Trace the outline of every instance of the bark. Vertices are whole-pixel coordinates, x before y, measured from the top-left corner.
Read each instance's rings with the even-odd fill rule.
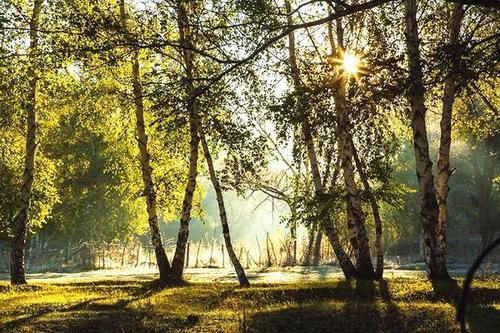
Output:
[[[382,239],[382,221],[379,209],[379,206],[368,181],[368,178],[364,170],[363,164],[360,159],[356,149],[352,142],[353,151],[353,155],[357,170],[364,187],[365,191],[367,192],[375,224],[375,235],[376,265],[375,272],[376,276],[380,278],[383,276],[384,262],[384,255]]]
[[[230,237],[230,233],[224,201],[222,190],[214,168],[213,162],[208,145],[203,134],[201,136],[201,141],[212,184],[216,193],[216,197],[218,205],[224,240],[227,252],[235,270],[240,286],[245,287],[249,287],[250,285],[249,281],[242,266],[235,253]]]
[[[27,128],[23,178],[23,182],[20,199],[20,208],[13,222],[13,234],[11,254],[10,272],[11,276],[11,283],[15,285],[26,284],[24,262],[26,235],[32,192],[32,186],[34,177],[36,146],[36,128],[37,124],[36,117],[37,91],[37,86],[38,78],[36,72],[36,54],[38,46],[38,32],[43,0],[34,0],[33,9],[30,22],[30,33],[29,54],[28,59],[30,63],[27,71],[29,81],[28,94],[25,105],[25,109],[27,120]]]
[[[169,277],[170,265],[162,242],[157,211],[156,191],[153,180],[153,169],[150,163],[150,156],[148,148],[148,138],[146,131],[144,117],[144,113],[143,92],[140,71],[139,54],[135,49],[132,54],[131,65],[136,123],[136,131],[138,147],[140,152],[139,157],[146,201],[148,217],[148,223],[151,237],[151,241],[155,254],[157,264],[160,274],[160,281],[167,283]],[[120,0],[120,12],[124,31],[128,34],[128,29],[125,8],[125,0]]]
[[[292,223],[294,223],[292,227],[291,228],[291,234],[292,250],[292,254],[291,263],[294,267],[297,263],[297,226],[295,222]]]
[[[311,265],[312,260],[311,262],[313,251],[317,225],[316,221],[310,225],[310,229],[308,231],[308,239],[306,251],[304,256],[304,260],[303,265],[307,266]]]
[[[314,241],[313,260],[313,265],[316,266],[320,264],[321,254],[321,246],[323,233],[321,229],[319,229],[316,234],[315,241]]]
[[[182,55],[185,67],[186,81],[185,89],[187,98],[187,109],[189,116],[190,138],[190,149],[188,179],[185,191],[175,253],[172,265],[172,279],[182,282],[186,246],[189,233],[189,222],[191,217],[191,213],[193,198],[196,187],[197,167],[199,151],[198,151],[200,139],[199,134],[199,124],[198,103],[195,94],[195,90],[193,82],[194,76],[194,54],[190,50],[192,46],[190,41],[191,37],[191,30],[189,26],[188,15],[186,6],[190,5],[182,1],[178,1],[178,25],[180,40],[180,44],[186,47],[182,51]]]
[[[357,263],[357,267],[360,277],[367,278],[373,278],[375,275],[371,258],[369,240],[365,225],[365,215],[362,209],[355,177],[353,162],[353,143],[350,133],[350,125],[348,117],[348,109],[346,95],[347,76],[340,73],[337,79],[334,95],[335,105],[337,116],[337,130],[339,141],[339,154],[340,156],[345,188],[347,196],[347,227],[350,242],[353,248]],[[331,45],[332,50],[336,50],[337,56],[340,57],[343,51],[344,45],[344,28],[343,30],[341,19],[336,19],[337,48]]]
[[[317,214],[320,225],[320,229],[322,229],[326,235],[332,247],[346,278],[357,277],[358,273],[344,249],[339,238],[330,215],[329,205],[325,197],[324,189],[321,181],[321,177],[318,163],[313,141],[308,124],[306,122],[303,126],[308,157],[311,165],[311,170],[313,179],[313,183],[315,187],[315,195],[318,208]]]
[[[349,133],[349,122],[347,118],[347,110],[345,96],[345,81],[341,78],[335,97],[336,107],[338,118],[339,151],[341,158],[341,165],[343,173],[344,183],[347,196],[347,206],[348,212],[347,217],[347,225],[349,238],[354,250],[357,261],[357,266],[360,276],[369,278],[374,276],[374,272],[370,252],[368,235],[365,226],[365,215],[362,209],[357,186],[355,179],[353,160],[353,150],[352,139]]]
[[[313,139],[309,122],[306,116],[305,111],[303,97],[303,90],[296,58],[295,43],[295,35],[291,31],[288,36],[289,46],[289,58],[292,78],[295,90],[297,94],[298,102],[298,110],[302,112],[305,116],[302,125],[302,130],[305,143],[314,185],[318,219],[321,228],[325,233],[328,239],[331,244],[340,266],[346,278],[354,277],[358,275],[358,271],[354,266],[343,248],[331,218],[327,200],[325,200],[324,188],[321,180],[321,176]],[[285,3],[287,12],[291,12],[291,8],[288,0]],[[288,19],[288,25],[292,25],[291,17],[289,14]]]
[[[409,84],[408,97],[411,109],[411,123],[413,135],[413,140],[416,164],[416,170],[421,198],[421,213],[423,230],[424,246],[424,254],[427,266],[427,271],[429,279],[448,279],[449,277],[446,266],[446,255],[441,244],[443,240],[439,226],[438,217],[439,213],[434,184],[434,180],[432,170],[432,162],[429,156],[429,147],[426,129],[426,108],[424,103],[425,93],[420,55],[417,21],[417,9],[416,0],[405,0],[406,22],[406,38],[409,73]]]
[[[452,172],[450,169],[450,153],[452,125],[452,112],[455,99],[456,87],[453,70],[450,70],[446,76],[442,100],[442,117],[440,123],[440,128],[441,132],[440,143],[437,166],[436,190],[436,194],[439,211],[438,219],[439,223],[440,234],[442,238],[441,246],[444,248],[442,250],[446,256],[446,236],[447,214],[447,199],[449,191],[449,179]],[[448,42],[451,52],[456,52],[458,46],[461,22],[464,14],[463,4],[454,4],[449,29],[449,40]]]

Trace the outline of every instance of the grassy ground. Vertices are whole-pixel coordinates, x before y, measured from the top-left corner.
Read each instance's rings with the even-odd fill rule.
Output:
[[[359,333],[380,332],[458,332],[458,327],[454,320],[454,303],[461,289],[456,283],[432,284],[423,279],[414,278],[410,279],[396,278],[380,282],[330,280],[323,282],[277,285],[256,285],[249,289],[241,289],[231,284],[200,283],[177,288],[153,289],[151,282],[140,279],[87,281],[83,282],[69,281],[48,284],[39,282],[21,287],[11,287],[5,282],[0,283],[0,332],[196,332],[355,332]],[[472,297],[467,313],[469,329],[474,332],[500,332],[500,279],[474,282]]]

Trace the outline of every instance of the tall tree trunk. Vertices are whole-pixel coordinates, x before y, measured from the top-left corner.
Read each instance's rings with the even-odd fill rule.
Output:
[[[347,207],[348,211],[347,218],[347,224],[349,237],[357,260],[357,267],[359,271],[359,276],[369,278],[374,277],[374,272],[370,252],[368,235],[365,226],[365,216],[361,206],[357,185],[355,180],[354,167],[352,162],[353,158],[353,149],[352,140],[349,133],[349,122],[347,116],[347,112],[345,96],[345,79],[341,77],[337,91],[334,96],[335,100],[338,119],[338,127],[339,145],[344,182],[347,195]]]
[[[303,263],[306,267],[307,266],[311,265],[312,261],[312,257],[315,239],[317,227],[317,222],[313,222],[312,224],[311,222],[310,228],[308,231],[308,239],[306,251],[304,255],[304,259]]]
[[[295,201],[290,205],[291,211],[291,220],[292,218],[290,229],[290,238],[292,249],[290,264],[294,266],[297,264],[297,231],[296,212]]]
[[[20,199],[20,208],[13,222],[13,237],[12,242],[10,270],[11,278],[11,283],[15,285],[26,284],[24,265],[24,260],[26,236],[27,226],[29,218],[29,211],[31,203],[32,187],[34,175],[36,146],[36,125],[37,83],[38,79],[36,71],[36,54],[38,46],[38,32],[43,0],[35,0],[31,17],[30,25],[29,63],[27,72],[29,81],[28,94],[25,104],[25,109],[27,120],[27,128],[23,180]]]
[[[455,99],[455,93],[456,87],[454,74],[456,70],[450,70],[447,74],[444,87],[442,101],[442,116],[440,124],[441,136],[437,165],[436,194],[439,211],[438,217],[441,240],[442,251],[446,257],[447,250],[446,245],[447,205],[447,198],[449,191],[449,179],[451,175],[450,164],[450,153],[452,125],[452,112]],[[458,48],[459,37],[460,33],[460,27],[464,12],[463,5],[458,3],[453,5],[449,29],[449,48],[451,52],[456,52]]]
[[[357,269],[356,269],[342,246],[330,215],[329,203],[325,199],[325,195],[315,149],[310,125],[306,116],[302,124],[302,130],[307,152],[314,184],[316,201],[318,212],[318,219],[321,227],[327,236],[337,257],[340,266],[346,278],[354,277],[358,275]],[[305,111],[303,97],[303,90],[296,58],[295,43],[295,36],[293,31],[288,35],[289,45],[289,57],[291,72],[295,90],[297,94],[299,111]],[[287,0],[285,2],[287,12],[291,12],[290,2]],[[288,24],[292,25],[291,15],[288,15]]]
[[[409,89],[408,94],[411,110],[411,122],[416,164],[416,170],[421,198],[421,210],[424,244],[424,254],[427,265],[427,271],[429,279],[448,279],[449,275],[446,266],[446,255],[441,244],[444,239],[439,224],[438,218],[439,212],[434,185],[434,181],[432,169],[432,162],[429,156],[429,148],[426,125],[425,89],[423,83],[423,76],[420,55],[417,21],[417,9],[416,0],[405,0],[406,18],[406,38],[409,73]]]
[[[194,74],[194,57],[193,52],[188,49],[191,47],[191,29],[189,26],[188,13],[186,8],[189,4],[184,1],[177,1],[178,24],[180,44],[186,47],[182,50],[182,54],[185,67],[186,81],[187,110],[189,115],[190,137],[190,151],[188,177],[185,192],[177,240],[176,249],[172,264],[172,279],[181,282],[183,273],[186,247],[189,231],[189,224],[194,193],[196,188],[197,166],[198,161],[200,136],[199,135],[200,123],[198,111],[198,101],[194,95],[195,91],[193,82]]]
[[[353,142],[351,141],[352,146],[353,150],[353,155],[357,170],[364,187],[365,191],[367,192],[375,224],[375,233],[376,265],[375,272],[376,276],[380,278],[383,276],[384,262],[384,254],[382,240],[382,221],[381,216],[379,210],[379,206],[370,186],[367,175],[364,171],[364,166],[360,159],[356,149]]]
[[[140,73],[139,52],[135,49],[132,54],[131,65],[132,74],[133,92],[135,108],[137,141],[140,154],[139,157],[146,200],[149,226],[151,238],[151,242],[154,250],[157,264],[160,274],[160,281],[164,283],[168,282],[170,267],[169,261],[162,243],[157,210],[156,192],[153,180],[153,169],[150,163],[150,155],[148,149],[148,137],[146,133],[144,117],[144,113],[143,92]],[[128,30],[125,6],[125,0],[120,0],[120,11],[123,29],[128,35]]]
[[[313,141],[309,126],[306,122],[303,126],[304,134],[308,156],[311,166],[313,181],[315,188],[315,197],[318,211],[317,212],[320,227],[326,235],[330,243],[339,262],[339,264],[346,278],[358,277],[358,272],[343,247],[336,231],[332,220],[330,214],[329,204],[325,197],[324,189],[322,184],[320,172]]]
[[[352,161],[354,148],[350,134],[350,125],[348,117],[348,109],[346,97],[346,87],[348,78],[345,73],[339,72],[333,95],[335,101],[335,105],[337,116],[337,129],[339,141],[339,152],[345,187],[347,195],[347,226],[349,238],[355,254],[360,277],[367,278],[373,278],[375,275],[371,258],[370,251],[369,240],[365,225],[365,216],[363,212],[355,179],[354,168]],[[333,39],[330,39],[332,50],[336,51],[337,57],[341,57],[344,49],[344,32],[341,19],[336,19],[337,47],[334,46]]]
[[[213,161],[204,134],[201,134],[201,141],[210,176],[211,181],[215,191],[218,204],[224,240],[227,251],[236,273],[240,286],[245,287],[249,287],[250,285],[249,281],[242,266],[235,253],[231,241],[229,228],[222,190],[213,165]]]
[[[313,253],[313,264],[314,266],[318,266],[320,264],[321,254],[321,246],[323,233],[321,229],[318,229],[318,230],[315,237]]]

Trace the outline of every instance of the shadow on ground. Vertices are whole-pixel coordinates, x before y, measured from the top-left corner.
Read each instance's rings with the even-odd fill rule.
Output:
[[[0,304],[0,332],[161,332],[287,332],[354,332],[358,333],[381,332],[458,332],[458,327],[454,319],[454,303],[460,293],[460,286],[453,282],[433,284],[421,279],[389,279],[385,281],[350,281],[332,280],[319,283],[257,285],[248,289],[242,289],[230,284],[193,284],[182,287],[162,289],[155,288],[151,281],[138,280],[128,281],[103,281],[32,285],[16,288],[1,285]],[[500,332],[499,321],[500,280],[477,283],[473,291],[466,315],[471,332]]]

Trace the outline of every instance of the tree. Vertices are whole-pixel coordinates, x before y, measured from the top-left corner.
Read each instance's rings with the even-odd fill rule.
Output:
[[[442,105],[442,112],[440,126],[441,135],[440,140],[439,154],[437,163],[436,195],[439,213],[438,217],[438,221],[440,237],[444,237],[440,244],[446,254],[446,241],[447,205],[447,198],[449,190],[449,179],[452,173],[450,166],[450,150],[451,144],[452,122],[453,107],[456,93],[456,70],[450,70],[445,80],[445,84],[443,90]],[[449,38],[448,42],[450,50],[461,48],[458,44],[459,40],[461,22],[464,15],[464,9],[462,4],[454,4],[452,12],[449,27]]]
[[[27,131],[26,136],[26,145],[23,178],[23,182],[20,199],[21,203],[20,208],[13,222],[13,233],[10,270],[11,276],[11,283],[15,285],[22,284],[26,284],[24,265],[24,257],[26,234],[29,217],[29,212],[32,196],[32,187],[35,170],[36,134],[37,84],[38,80],[37,71],[38,33],[43,2],[43,0],[34,0],[30,23],[29,65],[28,72],[28,77],[29,83],[28,94],[25,98],[26,124]]]
[[[421,199],[421,209],[424,243],[424,252],[428,270],[428,278],[433,279],[445,279],[449,278],[446,266],[445,236],[439,225],[439,212],[432,169],[432,162],[429,155],[429,146],[426,127],[425,88],[423,82],[423,76],[421,64],[417,18],[417,5],[416,0],[406,0],[405,4],[406,18],[406,37],[409,73],[409,82],[408,97],[411,108],[411,123],[416,164],[416,169]]]
[[[196,179],[198,171],[198,161],[200,137],[199,133],[200,129],[200,118],[198,108],[199,107],[194,84],[195,67],[194,60],[194,54],[190,49],[193,37],[189,19],[189,8],[192,4],[187,4],[179,0],[176,9],[180,44],[184,48],[180,50],[184,64],[185,70],[185,98],[184,102],[189,119],[190,139],[189,169],[182,210],[175,254],[172,263],[172,279],[175,281],[181,281],[184,267],[185,252],[189,231],[189,226],[193,197],[196,187]]]
[[[306,114],[304,95],[304,88],[301,82],[299,71],[296,60],[294,32],[290,32],[289,37],[289,55],[291,76],[293,81],[295,92],[297,96],[297,108],[298,112],[303,113],[303,120],[301,126],[302,128],[303,138],[306,148],[315,191],[318,217],[321,227],[327,236],[330,242],[345,276],[348,278],[357,276],[359,272],[354,266],[343,248],[330,216],[329,205],[325,198],[325,194],[318,165],[318,161],[312,135],[312,129]],[[291,11],[289,2],[286,2],[287,6],[287,12]],[[287,24],[292,25],[291,18],[289,15]]]
[[[210,150],[203,133],[201,133],[200,136],[205,158],[209,172],[210,178],[215,191],[218,204],[224,240],[227,251],[234,268],[241,287],[249,287],[250,284],[242,266],[233,248],[231,241],[229,228],[222,190],[217,175],[216,175]]]
[[[142,177],[144,185],[144,194],[146,199],[148,218],[148,222],[151,235],[151,242],[153,246],[157,263],[160,273],[160,282],[165,283],[169,282],[171,269],[162,241],[159,226],[157,207],[156,190],[153,181],[153,171],[150,162],[150,156],[148,148],[148,138],[146,131],[144,117],[144,110],[143,91],[141,81],[139,54],[139,50],[133,50],[131,58],[131,73],[133,85],[133,92],[135,108],[137,142],[140,153],[140,161]],[[120,12],[123,28],[126,34],[128,31],[125,0],[120,0]]]

